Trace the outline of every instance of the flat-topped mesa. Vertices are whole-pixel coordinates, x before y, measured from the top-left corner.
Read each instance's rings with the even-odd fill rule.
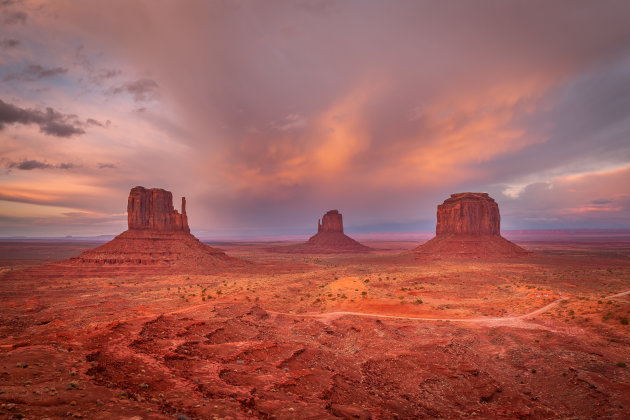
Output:
[[[447,234],[480,235],[500,235],[500,217],[498,205],[487,193],[479,193],[465,192],[453,194],[440,205],[438,205],[437,213],[436,236]]]
[[[138,186],[131,189],[128,200],[128,230],[151,230],[164,232],[177,231],[190,232],[187,219],[185,198],[182,196],[182,214],[173,208],[173,200],[171,192],[162,189],[154,188],[148,189]]]
[[[529,252],[504,238],[500,234],[500,215],[498,205],[487,193],[479,193],[465,192],[452,195],[437,207],[437,213],[436,236],[413,250],[416,255],[436,259],[449,258],[482,259],[511,258],[530,254]]]
[[[342,216],[338,210],[330,210],[325,214],[321,220],[322,221],[318,220],[318,233],[325,232],[336,232],[343,233],[343,225]]]

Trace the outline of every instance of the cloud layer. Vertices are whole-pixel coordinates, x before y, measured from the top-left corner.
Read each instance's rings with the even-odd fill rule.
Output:
[[[60,0],[42,5],[28,2],[7,5],[0,14],[9,29],[0,42],[6,56],[0,63],[0,134],[5,140],[0,156],[16,165],[0,178],[5,195],[1,200],[72,208],[106,217],[124,212],[126,193],[134,185],[159,186],[188,197],[192,227],[209,235],[307,233],[325,210],[340,208],[350,231],[433,229],[436,206],[451,193],[465,190],[488,191],[500,202],[504,226],[514,228],[580,227],[629,227],[630,109],[630,6],[624,1],[481,1],[470,3],[407,1],[354,1],[186,2],[149,1],[77,2]],[[67,219],[54,212],[48,222],[62,233]],[[106,198],[89,193],[81,200],[67,196],[88,186]],[[30,161],[44,164],[35,170],[16,170]],[[73,162],[72,171],[56,171],[63,162]],[[17,232],[8,219],[0,230]]]
[[[7,125],[16,124],[34,124],[39,126],[41,132],[48,135],[59,137],[70,137],[76,135],[84,134],[85,132],[80,126],[81,123],[77,121],[76,116],[63,114],[49,107],[44,111],[33,109],[25,109],[5,102],[0,99],[0,130],[3,130]]]

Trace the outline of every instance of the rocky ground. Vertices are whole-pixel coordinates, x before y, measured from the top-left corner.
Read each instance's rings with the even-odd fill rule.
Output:
[[[212,273],[165,273],[157,267],[133,270],[91,268],[83,270],[57,264],[31,265],[44,255],[62,255],[53,244],[30,247],[21,258],[4,259],[0,281],[0,418],[125,418],[129,419],[190,418],[415,418],[419,417],[542,418],[630,418],[630,409],[630,295],[622,293],[630,289],[630,242],[581,244],[541,242],[520,245],[537,253],[523,257],[491,261],[425,261],[408,252],[416,243],[364,243],[378,251],[359,255],[286,255],[268,252],[269,244],[219,244],[219,248],[248,263]]]

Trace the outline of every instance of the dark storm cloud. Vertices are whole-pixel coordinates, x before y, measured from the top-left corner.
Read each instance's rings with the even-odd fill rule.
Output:
[[[44,162],[33,160],[25,160],[21,162],[11,162],[8,166],[8,168],[14,168],[22,170],[45,169],[52,167],[50,164]]]
[[[16,39],[11,38],[7,38],[5,39],[1,39],[0,42],[0,48],[7,49],[14,48],[18,46],[20,42]]]
[[[158,90],[158,84],[153,79],[140,79],[135,81],[127,82],[119,86],[113,88],[108,91],[112,94],[128,93],[132,95],[133,99],[138,102],[152,100],[157,98]]]
[[[75,116],[63,114],[49,107],[44,111],[33,109],[24,109],[0,100],[0,130],[3,130],[7,125],[16,124],[23,124],[27,125],[34,124],[39,125],[40,131],[46,134],[58,137],[70,137],[76,135],[84,134],[85,132],[81,127],[81,123],[77,121]]]
[[[630,4],[617,1],[573,1],[569,2],[523,1],[430,2],[413,0],[392,2],[364,1],[328,2],[197,3],[184,7],[152,7],[150,2],[130,4],[124,17],[99,4],[75,12],[75,19],[97,42],[120,53],[152,76],[160,84],[160,91],[199,135],[186,137],[204,159],[221,156],[219,164],[208,164],[204,178],[214,179],[231,193],[219,200],[216,192],[208,191],[208,208],[240,227],[243,220],[254,225],[303,223],[303,214],[321,206],[342,207],[355,214],[357,223],[366,224],[385,218],[384,224],[400,219],[413,220],[422,208],[429,212],[450,193],[463,189],[481,189],[498,182],[580,164],[592,154],[596,165],[604,156],[627,162],[625,137],[605,132],[611,121],[619,132],[628,134],[622,115],[630,113],[624,86],[629,73],[621,68],[630,44]],[[137,30],[137,21],[149,11],[153,25],[140,34]],[[125,84],[116,92],[134,94]]]
[[[76,165],[71,163],[67,163],[51,164],[47,162],[29,159],[25,159],[21,161],[14,161],[7,159],[2,159],[1,161],[5,167],[5,168],[10,169],[26,170],[27,171],[38,169],[64,169],[62,170],[72,169],[77,167]]]
[[[67,73],[69,69],[61,67],[47,68],[37,64],[30,64],[25,69],[20,72],[7,75],[4,79],[6,81],[34,81],[46,78],[62,75]]]
[[[536,111],[520,115],[516,122],[520,126],[526,127],[530,135],[542,140],[515,153],[495,160],[488,165],[493,175],[503,179],[524,176],[533,172],[548,171],[558,167],[568,167],[574,172],[582,172],[592,170],[603,164],[617,166],[630,161],[630,118],[630,56],[621,54],[589,68],[557,85],[536,103]]]
[[[57,34],[61,25],[71,41],[83,43],[74,56],[59,55],[58,67],[82,70],[88,90],[97,88],[118,98],[103,103],[103,121],[109,111],[121,120],[102,135],[129,139],[128,148],[99,160],[116,162],[121,171],[103,171],[101,182],[107,182],[124,199],[131,178],[175,189],[201,178],[189,195],[191,221],[201,228],[309,232],[324,211],[339,207],[348,225],[390,229],[397,224],[420,223],[422,228],[434,226],[435,206],[455,191],[489,191],[500,203],[506,224],[512,226],[582,225],[580,220],[628,225],[621,195],[629,181],[627,171],[588,183],[563,181],[562,176],[630,166],[630,66],[630,3],[626,1],[530,0],[451,2],[413,0],[369,1],[166,2],[113,0],[109,2],[50,2],[46,6],[58,20],[44,23],[33,35]],[[524,189],[520,198],[502,196],[503,189],[518,182]],[[40,22],[31,11],[28,28]],[[77,128],[99,126],[85,119]],[[120,107],[134,112],[119,118]],[[592,202],[611,198],[611,203]],[[159,95],[160,103],[149,103]]]

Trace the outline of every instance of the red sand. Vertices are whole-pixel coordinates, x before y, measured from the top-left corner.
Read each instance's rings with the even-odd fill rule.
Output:
[[[386,250],[363,255],[285,255],[265,252],[269,243],[221,245],[228,254],[249,263],[204,271],[172,273],[165,267],[70,267],[58,263],[26,268],[5,265],[0,283],[0,416],[7,418],[171,418],[339,418],[416,418],[420,417],[543,418],[628,418],[630,414],[630,367],[629,327],[621,322],[630,315],[630,289],[630,242],[562,244],[541,241],[533,243],[538,252],[518,259],[418,261],[408,252],[413,242],[372,242],[368,245]],[[15,255],[15,261],[28,260],[31,249],[26,246],[24,256]]]

